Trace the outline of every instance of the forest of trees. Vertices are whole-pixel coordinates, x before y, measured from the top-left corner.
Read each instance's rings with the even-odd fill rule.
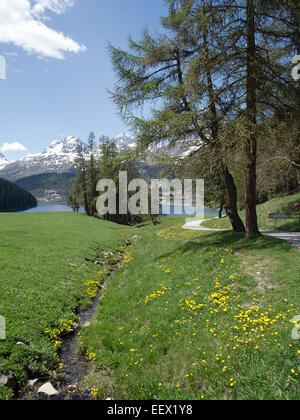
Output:
[[[16,180],[15,183],[22,188],[30,192],[37,197],[44,197],[44,190],[54,190],[63,197],[67,197],[70,193],[72,185],[72,180],[77,170],[72,170],[72,171],[60,174],[56,173],[47,173],[36,175],[30,176]]]
[[[0,212],[10,212],[21,211],[29,209],[37,206],[37,201],[35,197],[31,193],[8,181],[0,178]]]
[[[96,205],[98,194],[96,190],[97,182],[101,179],[109,179],[115,182],[117,195],[116,200],[118,209],[119,199],[119,171],[126,171],[128,176],[128,182],[133,179],[139,177],[135,164],[134,156],[128,147],[119,151],[115,141],[103,136],[99,139],[99,144],[96,144],[95,134],[91,132],[88,139],[88,159],[81,145],[78,146],[77,153],[77,158],[74,164],[77,169],[77,173],[73,182],[72,191],[69,197],[67,205],[72,208],[74,212],[78,212],[81,204],[84,208],[87,216],[97,216]],[[132,215],[128,212],[127,214],[115,214],[106,214],[104,219],[122,224],[133,224],[144,220],[143,216]]]
[[[159,223],[158,214],[132,214],[128,211],[121,215],[118,210],[121,191],[119,175],[120,172],[126,172],[128,183],[136,178],[140,178],[141,162],[137,161],[137,150],[124,146],[120,149],[114,140],[105,136],[101,136],[97,145],[95,134],[91,132],[88,139],[89,151],[88,156],[84,151],[82,146],[78,146],[77,154],[77,158],[74,163],[77,170],[76,176],[73,180],[72,190],[68,200],[68,206],[72,208],[74,212],[78,212],[80,207],[83,206],[87,216],[103,217],[106,220],[121,224],[132,225],[151,219],[155,225]],[[109,212],[104,216],[97,215],[96,203],[99,196],[99,192],[97,192],[97,182],[102,179],[108,179],[113,181],[116,187],[116,214],[110,214]],[[164,165],[150,166],[144,165],[143,167],[147,172],[147,177],[155,176],[157,179],[159,173],[165,169]],[[127,191],[127,200],[136,193]],[[151,198],[149,186],[149,210],[151,207],[150,202]]]

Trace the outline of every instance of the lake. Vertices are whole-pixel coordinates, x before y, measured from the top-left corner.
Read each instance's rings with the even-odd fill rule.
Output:
[[[30,213],[49,212],[71,212],[73,211],[71,208],[64,204],[56,203],[44,203],[40,202],[37,207],[21,212],[17,212],[20,213]]]
[[[34,208],[27,210],[23,212],[17,212],[20,213],[31,213],[50,212],[72,212],[71,208],[64,204],[56,203],[44,203],[40,202],[36,208]],[[180,214],[180,208],[177,206],[171,206],[170,213],[170,215],[176,215]],[[218,211],[216,210],[205,208],[205,214],[218,214]],[[84,211],[82,207],[80,213]]]

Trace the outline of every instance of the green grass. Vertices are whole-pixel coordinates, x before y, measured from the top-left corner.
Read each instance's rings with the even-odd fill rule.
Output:
[[[246,241],[244,234],[235,236],[230,233],[191,232],[182,230],[183,218],[167,218],[156,228],[150,225],[139,229],[140,238],[130,250],[128,260],[114,276],[109,279],[96,317],[92,325],[83,331],[81,353],[93,353],[94,369],[85,381],[85,385],[94,388],[94,398],[142,399],[299,399],[298,377],[299,369],[299,343],[291,337],[293,325],[290,321],[296,315],[300,314],[299,277],[300,254],[298,250],[279,240],[267,237],[256,237]]]
[[[14,372],[22,386],[30,378],[49,375],[58,365],[57,351],[45,330],[57,331],[63,321],[75,321],[75,308],[88,304],[87,282],[102,279],[93,259],[104,260],[102,250],[120,251],[124,243],[136,233],[139,239],[127,250],[123,265],[107,282],[96,316],[91,325],[83,330],[79,352],[93,359],[93,369],[83,384],[84,389],[93,387],[93,398],[143,399],[299,399],[299,342],[291,337],[294,324],[290,321],[300,313],[299,271],[300,251],[277,239],[263,236],[246,239],[244,235],[233,235],[229,232],[208,232],[186,231],[181,228],[185,221],[183,217],[163,218],[161,224],[155,227],[150,223],[145,223],[140,227],[128,228],[79,215],[51,213],[45,214],[0,215],[0,314],[7,319],[7,339],[0,342],[0,373]],[[9,391],[0,387],[0,399],[11,398]],[[272,212],[275,203],[269,203]]]
[[[283,213],[287,212],[290,213],[289,207],[292,203],[300,201],[300,193],[280,198],[276,198],[265,203],[257,206],[258,221],[260,229],[271,230],[279,230],[296,231],[300,231],[299,216],[299,210],[294,212],[293,219],[270,219],[269,216],[270,213]],[[203,226],[220,229],[231,229],[231,225],[229,220],[227,217],[219,220],[216,219],[203,223]],[[241,218],[245,221],[245,212],[241,210],[240,214]]]
[[[90,280],[99,280],[97,273],[99,266],[88,260],[97,259],[95,248],[101,248],[114,251],[121,246],[125,239],[125,235],[131,229],[79,215],[57,213],[41,214],[0,214],[0,315],[6,318],[7,328],[7,339],[0,342],[0,373],[12,372],[16,375],[20,384],[24,385],[28,379],[46,375],[57,365],[56,350],[49,338],[44,332],[47,328],[55,331],[62,320],[69,321],[76,320],[75,309],[86,305],[90,299],[86,291],[86,282]],[[6,394],[2,388],[0,395],[3,399]],[[19,341],[25,345],[16,345]]]

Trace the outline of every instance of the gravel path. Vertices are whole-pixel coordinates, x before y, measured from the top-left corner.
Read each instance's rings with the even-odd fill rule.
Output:
[[[275,237],[279,239],[283,240],[296,247],[300,249],[300,232],[278,231],[261,231],[262,234],[268,236]],[[182,228],[186,230],[207,231],[213,231],[217,232],[226,231],[229,229],[213,229],[202,226],[202,222],[198,221],[188,222],[190,223],[185,224]],[[214,217],[213,219],[218,219],[218,217]]]
[[[206,231],[226,231],[229,229],[213,229],[202,226],[202,223],[205,221],[216,219],[218,219],[218,217],[213,217],[213,218],[200,221],[199,220],[190,222],[182,226],[183,229],[187,230]]]
[[[300,232],[279,231],[262,231],[261,233],[264,235],[275,237],[279,239],[283,240],[296,247],[300,249]]]

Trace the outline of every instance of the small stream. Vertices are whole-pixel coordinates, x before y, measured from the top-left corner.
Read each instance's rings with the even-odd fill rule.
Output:
[[[79,328],[72,334],[66,338],[63,342],[60,353],[60,363],[64,364],[63,368],[64,378],[61,383],[61,387],[76,385],[81,383],[88,373],[90,368],[90,361],[83,357],[78,356],[77,352],[79,344],[79,340],[78,333],[91,321],[92,321],[96,314],[102,292],[102,285],[98,293],[94,299],[93,303],[87,309],[82,311],[78,314],[79,320]],[[111,273],[108,278],[113,274]]]
[[[64,339],[60,351],[60,361],[63,365],[63,378],[55,388],[60,393],[51,397],[44,394],[38,394],[37,392],[41,385],[47,382],[45,379],[37,381],[31,391],[30,391],[19,399],[25,400],[92,400],[91,395],[88,390],[84,392],[80,391],[79,387],[92,368],[92,362],[86,358],[78,355],[79,339],[78,333],[90,322],[93,320],[97,312],[104,285],[103,283],[92,303],[88,308],[82,310],[78,313],[79,325],[77,329]],[[125,252],[116,266],[108,275],[105,280],[105,282],[109,280],[109,278],[113,276],[115,272],[119,270],[124,260]],[[124,247],[124,251],[134,243],[132,242]],[[50,378],[48,382],[55,383]]]

